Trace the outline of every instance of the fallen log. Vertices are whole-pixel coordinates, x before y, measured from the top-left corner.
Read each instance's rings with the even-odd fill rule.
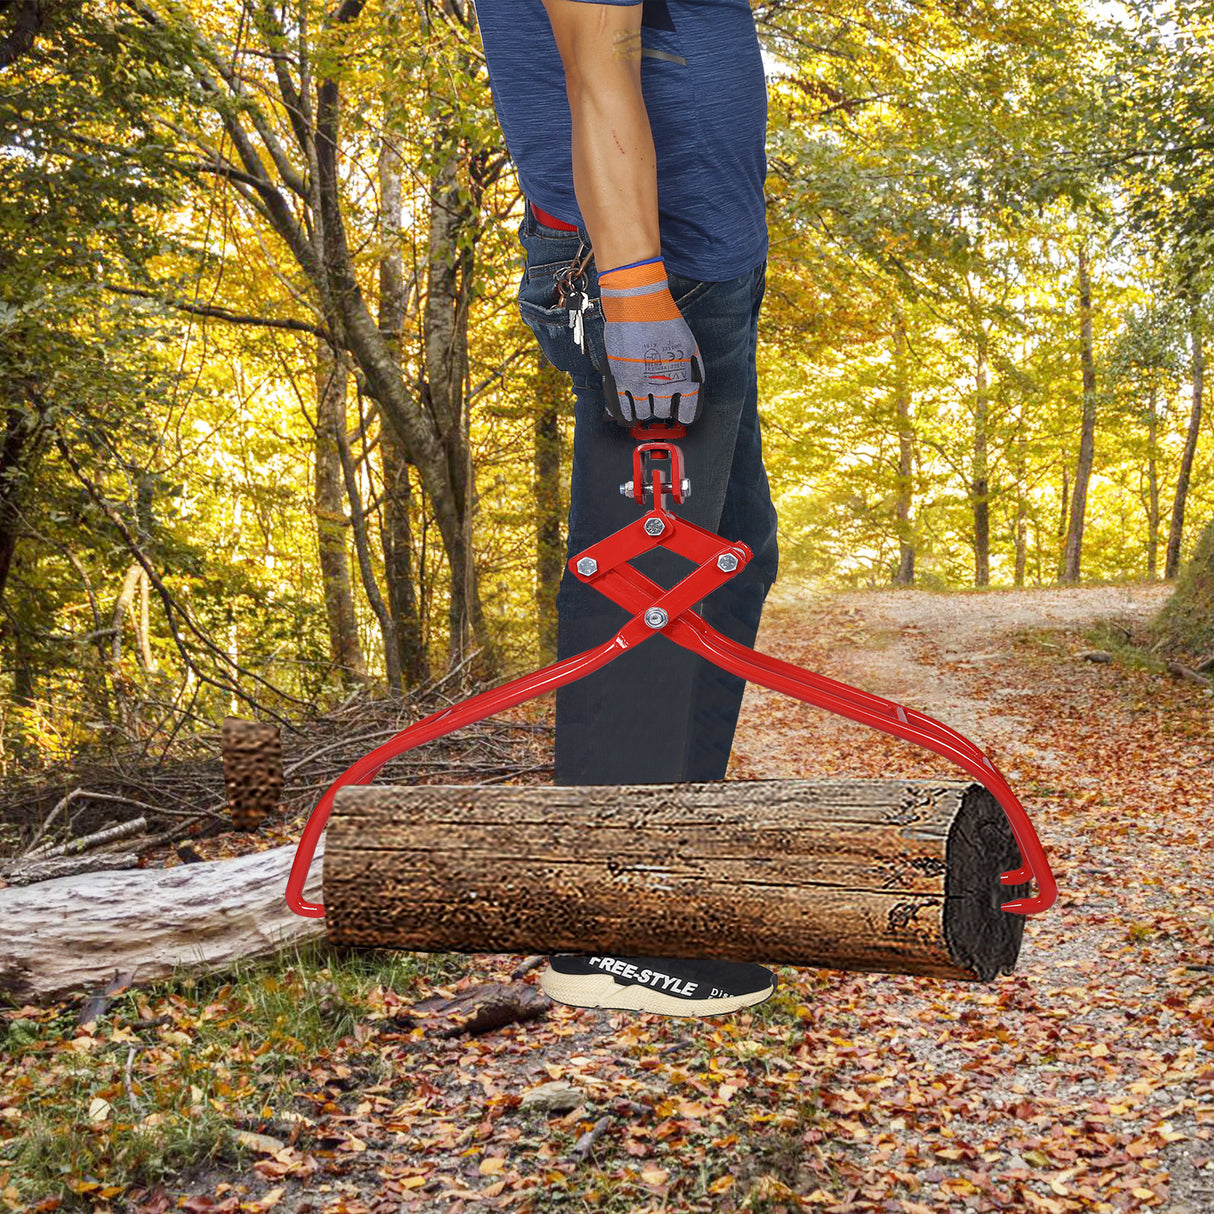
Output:
[[[476,953],[582,953],[737,960],[983,981],[1014,971],[1025,917],[1000,910],[1000,904],[1028,894],[1029,885],[1001,886],[999,874],[1021,867],[1021,857],[1003,810],[984,786],[966,782],[873,780],[826,782],[791,780],[619,786],[348,786],[337,792],[326,831],[323,897],[328,940],[340,946]]]
[[[131,976],[131,985],[142,985],[172,976],[175,963],[194,974],[223,971],[239,958],[254,960],[271,957],[287,946],[324,936],[324,920],[298,917],[287,905],[284,892],[296,849],[291,845],[232,859],[178,865],[168,869],[139,869],[78,874],[0,890],[0,995],[20,1004],[45,1004],[78,991],[107,986],[118,973]],[[314,863],[306,887],[313,899],[321,897],[321,867]]]
[[[1028,893],[1028,885],[1000,887],[997,873],[1020,866],[1019,852],[1002,810],[982,786],[965,783],[741,781],[703,784],[576,788],[537,786],[352,787],[340,790],[305,884],[304,899],[326,903],[326,919],[297,917],[284,901],[294,844],[237,858],[154,869],[85,873],[0,890],[0,995],[20,1005],[52,1002],[79,991],[103,989],[120,974],[136,987],[172,976],[175,965],[194,974],[223,971],[239,958],[258,960],[325,935],[336,947],[395,947],[413,951],[530,954],[522,969],[556,951],[735,959],[987,981],[1015,968],[1024,917],[1000,912],[998,904]]]

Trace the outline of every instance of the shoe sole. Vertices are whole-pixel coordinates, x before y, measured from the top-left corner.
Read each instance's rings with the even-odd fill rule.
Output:
[[[723,1014],[763,1002],[774,993],[775,985],[742,995],[694,1001],[670,995],[637,983],[621,986],[608,974],[569,976],[549,969],[540,975],[540,985],[547,995],[555,1001],[569,1006],[658,1013],[663,1015],[699,1017]]]

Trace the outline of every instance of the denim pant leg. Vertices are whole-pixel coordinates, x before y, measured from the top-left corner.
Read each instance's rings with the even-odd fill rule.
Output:
[[[755,554],[749,566],[694,607],[716,629],[746,646],[753,645],[766,595],[777,574],[776,516],[762,459],[755,359],[758,317],[765,288],[765,264],[736,279],[712,284],[668,274],[671,292],[699,345],[705,371],[701,415],[679,442],[692,492],[672,512],[728,539],[745,541]],[[745,682],[657,633],[598,670],[556,690],[556,785],[655,783],[718,780],[725,775]],[[554,277],[576,257],[579,241],[590,247],[586,230],[565,234],[538,225],[529,210],[518,231],[528,257],[519,292],[519,308],[553,364],[571,375],[576,395],[574,444],[567,559],[638,518],[645,511],[618,489],[632,474],[633,437],[604,412],[601,369],[606,362],[596,269],[592,260],[585,288],[595,307],[585,314],[586,353],[576,347],[564,313],[550,307]],[[630,615],[565,568],[558,595],[558,660],[585,651],[610,638]],[[692,563],[660,547],[632,560],[634,567],[667,589],[691,571]]]

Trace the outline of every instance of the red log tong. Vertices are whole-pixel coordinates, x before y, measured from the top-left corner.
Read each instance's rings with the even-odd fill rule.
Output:
[[[643,508],[649,495],[654,504],[648,513],[570,559],[569,569],[633,615],[612,638],[597,646],[427,716],[354,763],[327,790],[306,822],[287,883],[286,898],[290,909],[304,917],[324,917],[324,905],[303,900],[303,890],[319,837],[327,822],[338,788],[370,783],[390,758],[582,677],[659,632],[740,677],[917,744],[951,760],[984,785],[1004,809],[1021,853],[1022,867],[1001,874],[1002,885],[1020,884],[1032,877],[1038,885],[1037,895],[1003,903],[1004,912],[1026,915],[1043,913],[1056,901],[1057,886],[1041,844],[1022,805],[989,758],[965,736],[929,716],[739,644],[711,627],[691,608],[744,567],[754,555],[745,543],[729,541],[668,511],[667,498],[681,504],[687,491],[681,451],[673,440],[687,433],[682,424],[635,425],[632,483],[623,487]],[[660,543],[696,563],[698,568],[666,590],[627,563]]]

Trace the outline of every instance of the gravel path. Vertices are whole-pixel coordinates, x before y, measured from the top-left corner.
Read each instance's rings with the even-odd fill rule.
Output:
[[[867,1063],[833,1077],[852,1082],[876,1112],[876,1129],[858,1132],[845,1158],[862,1172],[904,1175],[914,1197],[885,1205],[889,1211],[1043,1210],[1053,1214],[1160,1209],[1176,1214],[1214,1212],[1214,1160],[1211,1156],[1212,1041],[1210,976],[1186,962],[1209,962],[1209,864],[1195,847],[1214,799],[1214,735],[1202,693],[1178,689],[1173,680],[1119,664],[1082,661],[1083,627],[1104,618],[1134,629],[1151,617],[1174,590],[1168,583],[1130,586],[940,594],[922,591],[811,593],[794,586],[772,590],[755,648],[926,713],[961,731],[990,756],[1021,798],[1047,851],[1060,891],[1054,908],[1028,920],[1016,973],[984,986],[869,974],[856,1013],[838,1015],[840,1035],[859,1040],[893,1040],[906,1060],[906,1089],[867,1091]],[[967,776],[961,769],[926,749],[748,683],[727,779]],[[892,1148],[880,1124],[899,1125],[920,1087],[941,1087],[942,1123],[909,1129]],[[781,980],[794,987],[815,972],[780,967]],[[857,976],[823,970],[838,979],[841,997]],[[956,1162],[955,1145],[977,1150],[970,1162]],[[1033,630],[1036,644],[1017,643],[1016,631]],[[830,1001],[830,986],[805,997]]]
[[[1021,679],[1010,685],[1002,677],[976,696],[971,680],[962,680],[940,663],[986,664],[1009,655],[1001,643],[1016,629],[1057,629],[1089,624],[1106,617],[1129,626],[1149,620],[1174,590],[1170,583],[1148,585],[1008,590],[945,594],[918,590],[845,592],[808,599],[802,591],[773,588],[767,607],[791,626],[787,613],[799,613],[812,630],[814,610],[824,610],[847,626],[849,620],[889,643],[882,645],[848,644],[832,653],[834,669],[825,673],[935,717],[972,739],[982,748],[997,741],[1003,754],[1027,754],[1047,764],[1055,762],[1046,739],[1028,736],[1028,724],[1015,713],[1015,699],[1027,689]],[[762,650],[765,641],[761,631],[755,645]]]

